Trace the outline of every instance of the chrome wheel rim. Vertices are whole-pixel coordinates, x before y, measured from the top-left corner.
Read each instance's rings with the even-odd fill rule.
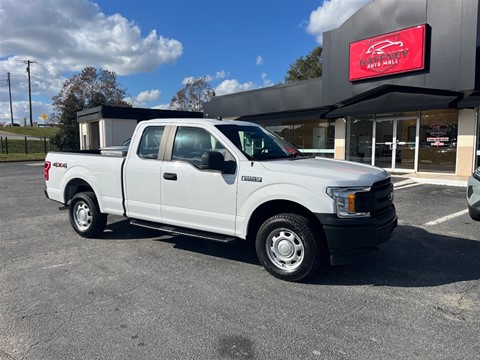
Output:
[[[77,228],[83,231],[87,230],[90,226],[93,220],[93,216],[89,207],[85,202],[81,201],[78,201],[74,206],[73,216],[75,224],[76,224]]]
[[[289,229],[277,229],[268,236],[266,244],[266,252],[271,262],[278,268],[285,271],[290,272],[294,271],[301,265],[304,258],[305,250],[303,243],[298,235]]]

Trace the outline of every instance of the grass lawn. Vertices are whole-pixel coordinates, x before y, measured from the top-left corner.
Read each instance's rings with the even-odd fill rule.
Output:
[[[57,127],[1,127],[0,125],[0,130],[8,132],[14,134],[22,135],[32,137],[39,137],[43,138],[45,137],[49,138],[57,133],[58,129]]]
[[[25,148],[25,140],[9,139],[6,141],[4,136],[0,142],[0,162],[11,161],[26,161],[45,160],[45,145],[47,148],[47,152],[51,150],[49,142],[45,143],[43,139],[47,137],[47,139],[56,134],[59,128],[13,127],[0,127],[0,130],[8,132],[12,134],[30,137],[37,137],[43,140],[27,140],[27,151]],[[8,155],[7,152],[7,143],[8,145]]]
[[[4,162],[23,161],[42,161],[44,160],[46,155],[42,153],[34,153],[30,154],[10,154],[8,155],[4,154],[0,154],[0,162]]]

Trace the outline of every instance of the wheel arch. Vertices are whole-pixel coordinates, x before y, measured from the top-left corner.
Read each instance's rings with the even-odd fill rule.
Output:
[[[66,186],[65,185],[64,195],[65,203],[68,204],[76,193],[91,191],[95,194],[95,192],[93,188],[88,182],[83,179],[79,178],[74,178],[70,180],[69,180]]]
[[[291,213],[303,216],[308,219],[323,238],[325,237],[323,226],[317,217],[307,208],[293,201],[287,200],[271,200],[262,204],[255,209],[251,215],[248,223],[246,239],[249,241],[254,241],[257,233],[262,224],[269,218],[275,215],[283,213]]]

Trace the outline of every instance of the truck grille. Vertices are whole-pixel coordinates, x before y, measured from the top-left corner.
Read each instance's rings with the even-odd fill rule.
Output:
[[[372,217],[380,216],[386,213],[393,205],[393,185],[390,178],[374,183],[371,188],[369,192],[361,192],[356,194],[355,207],[357,212],[369,212]]]

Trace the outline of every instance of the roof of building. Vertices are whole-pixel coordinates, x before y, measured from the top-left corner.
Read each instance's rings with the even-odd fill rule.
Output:
[[[84,110],[77,113],[77,121],[80,122],[94,121],[102,119],[130,119],[138,121],[156,118],[203,118],[203,112],[195,112],[171,110],[150,109],[129,107],[101,106],[96,107]]]

